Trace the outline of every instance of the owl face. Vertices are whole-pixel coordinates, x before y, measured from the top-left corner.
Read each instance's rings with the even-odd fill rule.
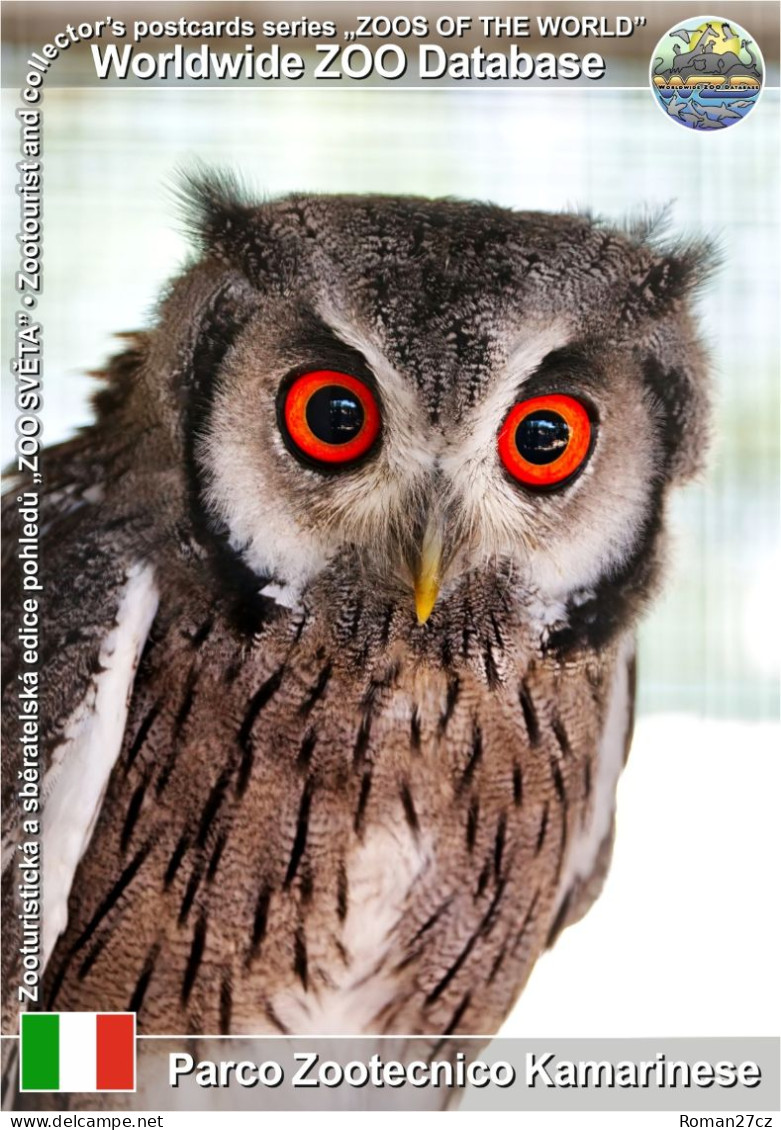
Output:
[[[221,354],[205,388],[199,389],[194,459],[204,507],[246,564],[280,602],[294,605],[317,579],[329,573],[345,586],[381,594],[406,608],[423,631],[435,631],[451,600],[476,576],[494,575],[499,589],[511,588],[543,630],[570,629],[579,609],[590,621],[610,590],[617,601],[641,598],[651,583],[665,486],[695,469],[702,444],[701,357],[686,316],[685,295],[696,273],[695,255],[664,256],[640,239],[607,231],[583,217],[546,217],[447,201],[370,198],[296,198],[257,208],[235,203],[212,184],[199,187],[199,222],[214,270],[227,280],[212,311],[222,330]]]
[[[143,1011],[147,1031],[437,1033],[497,1030],[543,948],[594,900],[609,862],[616,784],[632,732],[634,622],[657,581],[667,490],[696,469],[704,449],[705,369],[687,303],[702,264],[697,250],[661,251],[644,232],[614,232],[585,217],[517,213],[481,204],[380,197],[298,197],[252,205],[213,177],[192,186],[191,211],[202,254],[169,289],[157,325],[111,362],[93,428],[50,453],[41,520],[52,563],[47,613],[47,744],[55,768],[44,857],[55,860],[46,1007]]]

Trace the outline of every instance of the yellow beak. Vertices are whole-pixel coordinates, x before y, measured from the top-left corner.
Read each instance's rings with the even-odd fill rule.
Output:
[[[420,625],[424,624],[429,618],[436,602],[440,588],[441,578],[442,545],[439,530],[429,522],[423,541],[419,565],[415,579],[414,589],[417,618]]]

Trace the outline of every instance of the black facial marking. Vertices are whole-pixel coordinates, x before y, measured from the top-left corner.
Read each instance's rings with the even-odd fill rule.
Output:
[[[181,392],[186,398],[187,412],[185,435],[185,465],[188,479],[191,527],[196,539],[207,551],[211,569],[233,627],[243,635],[254,635],[260,631],[263,623],[278,614],[279,608],[274,601],[259,594],[264,578],[259,578],[229,544],[227,530],[216,522],[205,502],[201,470],[196,455],[196,442],[207,430],[219,371],[224,359],[251,316],[251,311],[239,301],[235,284],[229,281],[214,294],[203,318],[197,343],[188,366],[180,376]]]
[[[564,661],[573,651],[588,647],[596,652],[608,645],[618,631],[624,630],[642,608],[646,595],[653,587],[659,568],[659,561],[656,548],[661,530],[663,514],[663,492],[660,484],[656,484],[649,499],[647,516],[637,533],[632,553],[620,568],[603,578],[596,587],[593,596],[582,602],[568,601],[563,627],[555,629],[544,644],[544,651]]]
[[[566,612],[565,623],[552,632],[544,649],[562,660],[574,650],[584,647],[600,650],[641,611],[649,593],[653,590],[659,568],[658,543],[662,527],[666,480],[674,474],[678,461],[686,462],[687,427],[698,395],[685,369],[667,368],[655,357],[642,354],[637,350],[635,359],[644,379],[656,417],[655,439],[658,446],[658,463],[652,475],[645,515],[636,533],[631,551],[623,563],[601,579],[588,600],[570,600]]]
[[[642,364],[643,376],[648,387],[652,390],[657,404],[662,407],[664,417],[663,426],[657,430],[659,439],[663,446],[665,470],[669,467],[684,442],[686,423],[686,414],[691,398],[691,392],[684,374],[675,368],[665,369],[655,356],[646,357]]]

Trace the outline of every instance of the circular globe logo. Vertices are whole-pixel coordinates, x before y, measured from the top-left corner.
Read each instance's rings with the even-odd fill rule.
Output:
[[[668,117],[684,127],[700,131],[718,131],[733,126],[749,114],[758,101],[764,80],[764,65],[760,50],[748,32],[734,21],[708,16],[685,20],[674,26],[659,42],[653,54],[650,70],[650,80],[655,99]]]

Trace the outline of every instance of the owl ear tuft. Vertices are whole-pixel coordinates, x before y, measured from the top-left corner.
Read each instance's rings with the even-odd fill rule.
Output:
[[[638,319],[663,317],[695,294],[698,289],[706,283],[720,266],[723,256],[719,245],[712,239],[674,240],[669,235],[673,217],[672,205],[668,205],[633,217],[618,229],[628,237],[640,253],[636,265],[636,273],[630,279],[623,309],[623,320],[632,322]]]
[[[721,264],[721,254],[719,248],[704,240],[699,240],[658,247],[656,240],[659,234],[658,225],[653,225],[645,234],[644,241],[655,256],[632,286],[633,303],[641,314],[657,317],[666,314],[677,305],[691,296],[708,281]]]
[[[235,265],[242,260],[241,251],[251,239],[256,227],[258,206],[250,201],[249,191],[236,174],[221,170],[198,169],[181,172],[174,192],[182,213],[187,233],[199,247]]]
[[[692,294],[707,281],[718,266],[718,256],[705,242],[697,242],[676,248],[666,254],[650,268],[644,282],[645,292],[652,305],[656,305],[666,308]]]

